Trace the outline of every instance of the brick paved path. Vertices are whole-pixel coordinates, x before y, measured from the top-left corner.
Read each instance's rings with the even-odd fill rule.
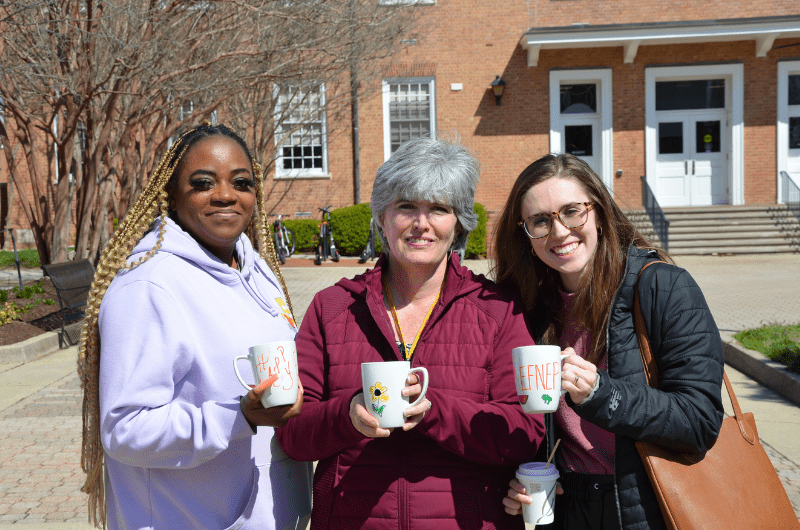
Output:
[[[761,443],[770,459],[778,474],[799,519],[800,519],[800,471],[797,464],[791,461],[768,444],[762,441]]]
[[[0,412],[0,444],[3,448],[3,454],[0,458],[0,523],[87,522],[86,508],[87,496],[80,491],[85,476],[80,467],[81,431],[81,391],[77,373],[72,373],[48,387],[28,397]]]

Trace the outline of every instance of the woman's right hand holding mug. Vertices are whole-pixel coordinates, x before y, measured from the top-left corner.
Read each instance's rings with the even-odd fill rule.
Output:
[[[383,428],[379,427],[379,421],[369,413],[365,405],[364,395],[363,392],[353,397],[350,403],[349,414],[353,426],[363,435],[370,438],[377,438],[388,437],[394,428]]]

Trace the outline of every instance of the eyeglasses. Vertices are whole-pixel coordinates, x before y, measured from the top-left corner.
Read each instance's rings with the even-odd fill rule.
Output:
[[[561,224],[570,229],[578,228],[584,225],[588,219],[588,212],[593,209],[596,204],[595,202],[584,202],[580,203],[573,203],[563,206],[558,212],[546,213],[537,213],[518,223],[529,237],[533,239],[538,239],[548,236],[551,232],[553,225],[554,219],[558,219]]]

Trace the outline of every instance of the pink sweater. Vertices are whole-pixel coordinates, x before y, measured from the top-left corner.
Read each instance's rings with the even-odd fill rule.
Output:
[[[561,403],[554,415],[561,439],[557,457],[559,470],[590,474],[614,474],[615,435],[583,419],[565,403],[565,397],[561,397]],[[580,357],[587,358],[590,335],[587,329],[579,326],[568,312],[575,294],[561,292],[562,298],[567,315],[564,331],[560,345],[562,350],[571,346]],[[597,367],[601,370],[606,370],[608,358],[604,356]]]

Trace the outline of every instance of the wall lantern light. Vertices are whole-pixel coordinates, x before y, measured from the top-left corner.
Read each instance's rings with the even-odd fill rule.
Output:
[[[499,106],[501,105],[501,98],[503,94],[506,83],[505,81],[501,79],[499,75],[497,75],[490,85],[495,96],[496,100],[496,105]]]

